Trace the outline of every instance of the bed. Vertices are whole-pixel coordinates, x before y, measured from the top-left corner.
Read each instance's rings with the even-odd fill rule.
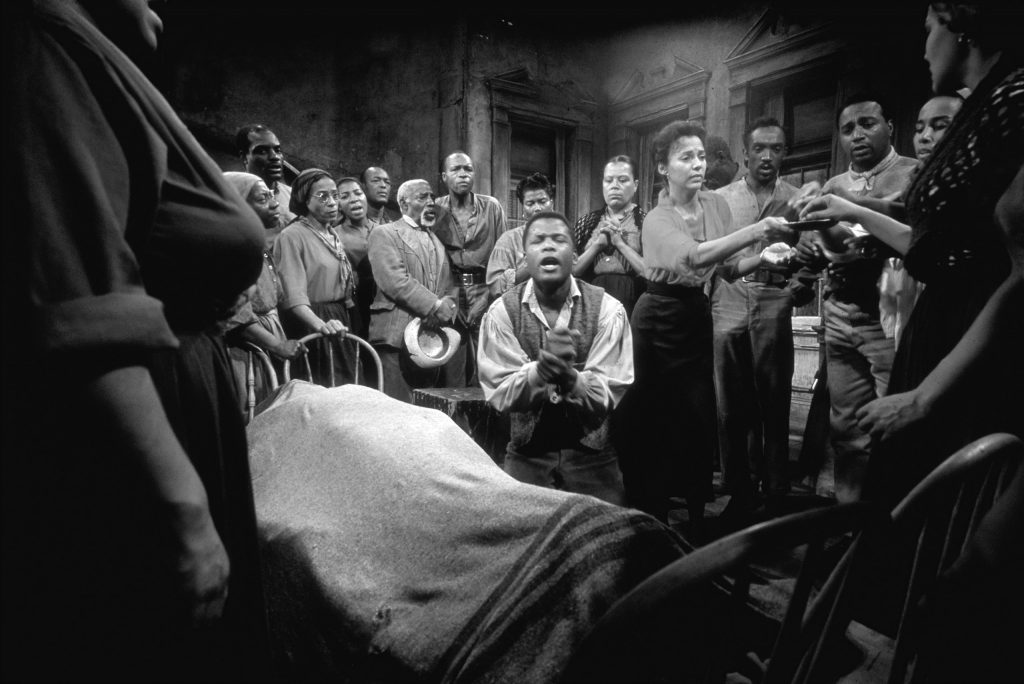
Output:
[[[248,425],[254,492],[262,542],[265,585],[275,658],[288,678],[353,682],[558,682],[574,648],[611,604],[647,576],[682,555],[685,543],[673,532],[648,515],[583,496],[520,483],[505,474],[454,422],[439,411],[398,402],[373,389],[352,385],[327,389],[300,380],[285,383]]]

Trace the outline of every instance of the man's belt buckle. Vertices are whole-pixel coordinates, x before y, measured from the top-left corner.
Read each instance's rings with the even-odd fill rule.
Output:
[[[458,274],[461,282],[462,286],[470,286],[482,282],[482,279],[479,274],[472,272],[462,272]]]
[[[771,284],[784,285],[788,280],[781,274],[770,271],[758,269],[751,273],[742,277],[742,282],[753,283]]]

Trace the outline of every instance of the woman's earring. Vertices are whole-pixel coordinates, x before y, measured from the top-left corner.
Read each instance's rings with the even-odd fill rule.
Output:
[[[966,33],[959,33],[957,39],[958,45],[967,46],[970,42],[970,40]]]

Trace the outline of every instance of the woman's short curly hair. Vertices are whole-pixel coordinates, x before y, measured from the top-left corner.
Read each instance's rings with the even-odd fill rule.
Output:
[[[697,137],[704,145],[707,136],[704,128],[695,122],[678,120],[669,123],[660,130],[653,139],[652,144],[654,161],[656,165],[668,163],[668,158],[673,144],[681,137]]]

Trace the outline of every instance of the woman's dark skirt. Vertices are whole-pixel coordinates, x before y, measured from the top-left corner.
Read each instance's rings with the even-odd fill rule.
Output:
[[[642,278],[631,274],[615,273],[607,273],[594,276],[588,281],[593,285],[601,287],[610,295],[622,303],[626,310],[627,316],[631,317],[637,300],[644,291],[646,281]]]
[[[666,521],[671,497],[684,497],[691,508],[712,499],[712,482],[716,427],[716,414],[713,375],[712,323],[709,304],[701,288],[654,286],[638,299],[631,321],[634,351],[635,380],[612,417],[613,440],[620,455],[628,502],[632,505]],[[669,292],[655,295],[651,290]]]

